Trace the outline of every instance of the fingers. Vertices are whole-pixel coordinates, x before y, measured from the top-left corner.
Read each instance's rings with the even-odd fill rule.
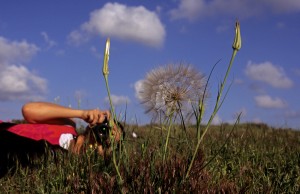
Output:
[[[121,133],[120,129],[116,126],[118,125],[114,125],[112,132],[112,134],[116,142],[119,142],[121,138]]]
[[[94,125],[98,123],[103,123],[106,119],[110,119],[110,112],[106,110],[107,111],[101,111],[97,109],[92,109],[94,110],[87,110],[84,115],[84,118],[83,119],[87,122],[92,125]]]
[[[81,154],[79,153],[83,150],[82,149],[84,143],[85,137],[82,135],[80,135],[78,136],[76,141],[74,140],[72,140],[70,147],[70,151],[75,154]]]
[[[104,115],[106,115],[107,120],[111,120],[109,119],[111,118],[110,111],[106,110],[105,112],[104,110]]]

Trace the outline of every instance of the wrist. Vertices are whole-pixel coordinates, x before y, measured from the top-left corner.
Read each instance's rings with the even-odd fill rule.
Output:
[[[87,111],[83,110],[78,110],[78,118],[83,119],[81,120],[86,120],[87,116]]]

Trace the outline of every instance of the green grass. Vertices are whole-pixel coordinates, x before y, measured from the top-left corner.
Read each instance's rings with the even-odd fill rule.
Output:
[[[206,135],[193,165],[189,178],[184,179],[188,166],[193,154],[197,140],[196,129],[192,126],[188,127],[188,138],[179,126],[173,125],[169,140],[169,148],[166,154],[166,159],[163,163],[164,145],[167,131],[158,126],[127,126],[127,136],[124,142],[124,149],[116,153],[117,163],[124,183],[118,183],[118,176],[111,158],[104,159],[96,154],[91,149],[86,151],[82,156],[77,156],[67,153],[58,152],[55,157],[49,149],[45,157],[34,159],[32,167],[24,167],[18,166],[15,173],[4,176],[0,181],[0,193],[122,193],[175,193],[208,192],[249,193],[299,193],[300,189],[300,131],[294,131],[290,129],[277,129],[261,124],[239,124],[233,130],[233,126],[224,124],[220,126],[211,126]],[[130,137],[130,133],[133,129],[139,135],[137,139]]]

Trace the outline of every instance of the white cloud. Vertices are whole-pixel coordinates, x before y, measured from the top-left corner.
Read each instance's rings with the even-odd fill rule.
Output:
[[[271,12],[276,13],[283,13],[300,12],[300,0],[284,0],[286,1],[278,0],[225,0],[213,0],[209,1],[201,0],[180,0],[179,6],[175,9],[171,10],[170,13],[172,19],[187,19],[191,21],[199,18],[216,16],[217,15],[228,15],[236,17],[241,18],[251,17]]]
[[[57,45],[57,43],[49,38],[48,34],[45,32],[41,32],[42,38],[43,36],[45,43],[46,41],[47,47],[47,49],[49,49]]]
[[[88,33],[83,30],[74,30],[76,31],[72,31],[68,36],[68,38],[69,42],[75,45],[79,45],[83,43],[88,41],[89,40],[89,36],[90,36]]]
[[[37,46],[33,44],[29,44],[28,42],[24,40],[20,42],[14,41],[10,41],[0,36],[0,67],[7,64],[14,63],[20,63],[28,61],[34,55],[40,50]]]
[[[291,79],[285,75],[283,68],[274,65],[270,62],[266,62],[258,64],[255,64],[251,62],[250,61],[247,65],[245,72],[247,76],[254,80],[261,81],[271,85],[272,86],[276,88],[289,88],[293,86],[293,83]]]
[[[170,13],[172,19],[179,19],[184,18],[189,20],[193,20],[197,18],[201,13],[203,13],[205,6],[206,6],[204,1],[200,0],[181,0],[178,8],[171,10]]]
[[[1,69],[0,76],[0,101],[13,100],[40,100],[44,97],[40,96],[45,93],[47,89],[47,84],[46,80],[32,73],[24,66],[19,66],[11,65]]]
[[[287,103],[281,99],[277,97],[276,98],[272,98],[268,95],[260,95],[262,96],[257,96],[255,97],[255,101],[257,106],[263,108],[283,108],[287,107]]]
[[[113,105],[117,106],[118,105],[126,104],[130,103],[130,99],[126,96],[123,96],[111,95],[111,98]],[[107,103],[109,103],[109,99],[107,96],[105,99],[106,104]]]
[[[264,4],[265,2],[266,6],[270,6],[270,7],[274,12],[281,13],[299,12],[300,10],[300,1],[298,0],[284,0],[286,1],[278,0],[264,0]]]
[[[25,66],[21,65],[15,65],[14,63],[20,64],[29,60],[38,52],[39,48],[33,44],[30,44],[25,41],[18,42],[16,41],[10,41],[0,36],[0,101],[17,100],[43,100],[43,95],[47,90],[47,81],[34,73],[30,72]]]
[[[91,46],[90,49],[91,52],[96,58],[101,59],[102,57],[102,52],[98,51],[96,47],[95,46]]]
[[[135,82],[134,87],[135,91],[135,95],[137,99],[141,100],[142,98],[140,94],[140,91],[142,91],[143,83],[144,80],[137,80],[139,81]]]
[[[142,6],[132,7],[117,3],[106,3],[102,8],[94,11],[90,15],[90,20],[82,24],[79,30],[76,30],[70,33],[69,38],[73,43],[78,44],[82,42],[87,41],[89,36],[94,35],[100,34],[103,36],[107,36],[114,37],[125,40],[130,40],[142,43],[150,46],[159,47],[163,44],[166,32],[164,27],[156,13],[148,10]]]

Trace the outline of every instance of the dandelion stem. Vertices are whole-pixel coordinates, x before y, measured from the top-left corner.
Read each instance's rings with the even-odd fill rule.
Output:
[[[216,114],[220,108],[222,104],[222,102],[220,105],[220,102],[222,94],[223,91],[230,71],[235,57],[238,50],[237,49],[233,49],[233,51],[228,67],[225,75],[218,92],[217,98],[213,112],[211,115],[209,120],[203,132],[198,140],[193,156],[188,168],[185,178],[188,178],[189,174],[194,162],[196,156],[199,150],[200,145],[203,140],[204,137]]]
[[[183,115],[181,106],[180,102],[177,102],[180,116],[181,121],[185,134],[187,138],[188,136],[185,123]]]
[[[169,138],[172,124],[173,118],[173,112],[169,118],[168,131],[165,144],[163,156],[163,163],[165,163],[165,159],[167,151]]]

